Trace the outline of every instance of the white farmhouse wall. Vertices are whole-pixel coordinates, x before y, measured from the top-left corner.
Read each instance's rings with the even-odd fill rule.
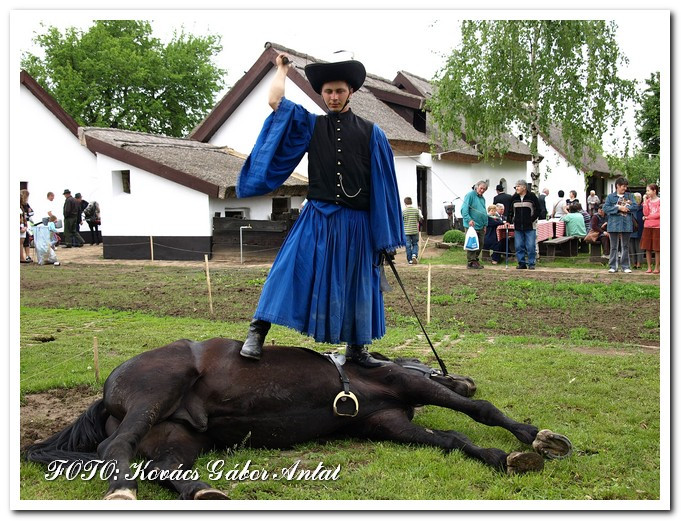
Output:
[[[394,161],[400,201],[400,205],[404,205],[403,201],[406,196],[411,197],[415,205],[417,200],[417,167],[420,166],[421,159],[417,156],[412,157],[406,156],[396,156]]]
[[[225,209],[236,210],[244,210],[244,219],[251,219],[266,220],[271,212],[272,203],[270,197],[254,197],[246,199],[240,199],[230,198],[226,199],[210,198],[210,215],[213,216],[219,212],[221,217],[225,217]]]
[[[499,183],[505,185],[505,192],[512,195],[516,192],[514,188],[516,181],[523,179],[531,183],[531,180],[527,174],[527,166],[528,162],[520,161],[504,160],[500,163],[497,162],[487,163],[482,162],[471,166],[474,173],[475,180],[472,184],[481,180],[489,182],[488,189],[485,194],[485,198],[487,205],[493,204],[493,199],[497,194],[496,187]]]
[[[549,189],[547,208],[549,212],[558,198],[558,191],[562,189],[565,193],[564,199],[569,198],[569,190],[575,190],[582,205],[586,210],[585,200],[587,196],[585,186],[586,186],[584,174],[566,161],[561,155],[540,136],[538,144],[538,151],[544,158],[540,164],[540,170],[541,174],[539,184],[539,192],[545,188]],[[528,161],[527,174],[528,182],[531,178],[530,176],[532,169],[532,165]]]
[[[256,141],[265,120],[273,112],[268,103],[268,93],[274,74],[274,68],[260,82],[237,108],[210,140],[211,144],[218,146],[228,146],[239,152],[246,154],[250,153]],[[286,81],[285,94],[286,98],[306,108],[311,113],[321,115],[325,112],[292,81]],[[307,153],[294,171],[307,177]]]
[[[46,214],[47,191],[53,192],[59,208],[63,207],[64,198],[62,194],[65,188],[70,189],[73,195],[79,191],[87,201],[100,200],[102,193],[97,175],[96,156],[80,144],[79,140],[21,83],[17,103],[12,103],[12,126],[10,134],[10,156],[12,168],[12,178],[27,182],[30,194],[29,203],[38,215]],[[18,198],[18,185],[15,192]],[[103,223],[102,230],[107,225]]]
[[[212,235],[212,222],[209,210],[209,196],[125,163],[100,154],[97,166],[102,184],[102,222],[107,224],[107,235],[116,236],[188,236],[195,237]],[[119,184],[118,175],[113,172],[130,171],[130,193],[123,192]]]
[[[269,196],[261,196],[242,199],[231,198],[225,199],[210,198],[210,215],[213,216],[219,212],[221,217],[225,217],[225,210],[244,210],[244,218],[255,220],[271,220],[272,206],[272,198]],[[295,208],[300,209],[305,197],[298,196],[294,196],[289,199],[291,199],[291,209]]]
[[[455,205],[455,217],[462,218],[461,209],[464,197],[478,181],[485,181],[489,183],[488,189],[484,196],[487,205],[491,205],[496,194],[495,187],[503,179],[510,188],[506,191],[513,194],[512,185],[519,179],[525,177],[526,163],[518,161],[504,160],[500,163],[489,164],[484,162],[471,164],[437,159],[437,157],[431,159],[428,154],[422,154],[421,164],[430,166],[428,182],[428,189],[429,219],[447,219],[445,206],[451,204]]]

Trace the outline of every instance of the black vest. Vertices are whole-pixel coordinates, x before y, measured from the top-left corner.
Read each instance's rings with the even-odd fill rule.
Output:
[[[308,150],[308,172],[309,182],[308,199],[326,201],[360,210],[368,210],[370,202],[371,178],[371,164],[370,141],[373,130],[373,123],[362,119],[349,110],[338,115],[333,113],[317,117],[311,141]]]

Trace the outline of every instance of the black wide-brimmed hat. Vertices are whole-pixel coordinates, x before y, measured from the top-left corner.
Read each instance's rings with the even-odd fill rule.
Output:
[[[311,63],[305,67],[305,73],[309,82],[315,91],[320,94],[324,84],[333,81],[346,81],[355,92],[363,85],[366,76],[366,72],[365,68],[361,62],[354,60],[347,61],[324,63]]]

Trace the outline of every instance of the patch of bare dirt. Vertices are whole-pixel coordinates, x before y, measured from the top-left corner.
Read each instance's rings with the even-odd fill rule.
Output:
[[[79,248],[67,248],[59,247],[57,253],[58,259],[62,265],[75,264],[118,264],[132,266],[152,265],[157,266],[183,266],[200,267],[205,266],[205,261],[171,261],[143,259],[139,260],[107,259],[103,258],[103,245],[85,245]],[[209,263],[221,266],[242,265],[239,248],[230,249],[230,255],[222,254],[211,259]],[[251,254],[245,257],[243,265],[251,267],[268,266],[272,263],[271,255],[260,257]],[[44,266],[45,269],[58,269],[58,267]]]
[[[59,388],[40,393],[28,394],[24,396],[20,410],[20,443],[22,448],[34,443],[45,439],[63,429],[77,419],[93,402],[101,397],[101,391],[87,386],[81,386],[76,388],[69,389]]]

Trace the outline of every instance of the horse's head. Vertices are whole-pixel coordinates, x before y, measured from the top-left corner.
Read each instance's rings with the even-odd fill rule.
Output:
[[[429,378],[434,381],[444,386],[458,394],[465,397],[472,397],[477,389],[475,382],[469,377],[458,375],[449,374],[445,375],[439,370],[429,366],[415,358],[404,358],[402,357],[391,360],[385,356],[379,353],[372,352],[372,356],[377,359],[391,361],[406,369],[410,370]]]

